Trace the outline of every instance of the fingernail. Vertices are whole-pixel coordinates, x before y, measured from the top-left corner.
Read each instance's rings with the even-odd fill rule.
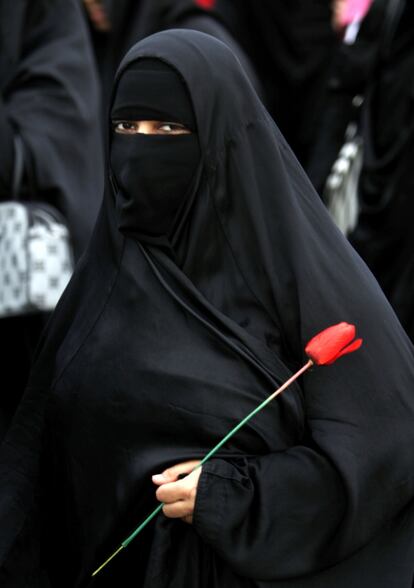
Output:
[[[166,480],[165,476],[162,474],[152,475],[152,480],[155,482],[162,482]]]

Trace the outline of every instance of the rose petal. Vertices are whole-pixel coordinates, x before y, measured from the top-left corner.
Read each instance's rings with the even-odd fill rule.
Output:
[[[363,340],[364,339],[360,338],[354,341],[343,349],[330,361],[325,363],[325,365],[330,365],[340,357],[347,354],[351,353],[355,351],[361,347]]]

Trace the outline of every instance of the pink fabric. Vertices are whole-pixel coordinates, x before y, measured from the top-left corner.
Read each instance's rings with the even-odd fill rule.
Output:
[[[345,27],[353,22],[362,20],[368,11],[371,5],[373,0],[346,0],[344,8],[340,17],[340,25]]]

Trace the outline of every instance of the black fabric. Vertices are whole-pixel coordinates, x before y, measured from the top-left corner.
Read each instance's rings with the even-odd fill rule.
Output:
[[[0,440],[2,440],[8,428],[26,387],[32,361],[38,341],[49,317],[49,313],[39,313],[34,315],[1,319],[0,328],[1,338],[3,342],[1,360],[3,384],[3,392],[1,398],[0,423]]]
[[[150,56],[169,63],[184,79],[193,103],[202,158],[199,176],[169,239],[171,250],[122,235],[117,228],[115,196],[109,184],[92,242],[49,326],[26,396],[0,454],[2,476],[0,561],[4,588],[21,585],[27,577],[44,578],[46,572],[53,587],[118,586],[133,582],[146,588],[219,587],[318,587],[411,588],[414,568],[413,348],[371,274],[335,226],[230,50],[209,36],[189,31],[168,31],[153,36],[133,47],[119,68],[118,81],[131,63]],[[330,366],[313,370],[239,432],[201,473],[193,526],[160,516],[90,584],[90,574],[156,505],[150,476],[177,462],[203,456],[225,433],[306,360],[303,349],[309,338],[324,327],[343,320],[355,323],[364,341],[363,349]],[[36,522],[43,531],[40,560],[37,556]],[[42,473],[38,479],[38,458],[43,436]],[[44,510],[36,506],[35,482]]]
[[[168,234],[172,228],[178,212],[184,203],[199,162],[197,139],[194,135],[184,135],[172,137],[137,136],[131,137],[116,135],[112,141],[111,160],[117,187],[116,197],[119,229],[123,232],[137,237],[140,235],[159,236]]]

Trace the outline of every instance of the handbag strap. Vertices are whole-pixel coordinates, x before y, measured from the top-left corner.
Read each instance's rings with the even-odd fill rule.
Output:
[[[14,138],[14,166],[13,173],[12,190],[12,194],[13,200],[18,200],[22,184],[24,168],[24,147],[22,139],[19,134],[15,133]]]

